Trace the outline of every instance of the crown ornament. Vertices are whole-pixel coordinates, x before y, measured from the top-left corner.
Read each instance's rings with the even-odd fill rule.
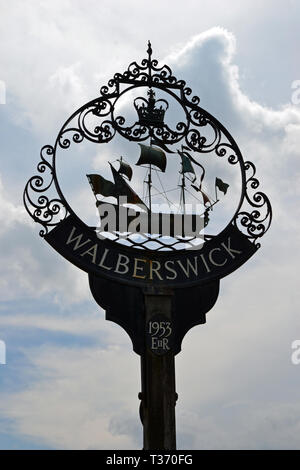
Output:
[[[167,101],[163,99],[155,100],[155,93],[151,87],[147,94],[149,98],[148,99],[141,97],[139,97],[134,100],[134,106],[137,112],[139,119],[138,123],[144,126],[163,127],[164,123],[164,119],[165,113],[169,106]]]

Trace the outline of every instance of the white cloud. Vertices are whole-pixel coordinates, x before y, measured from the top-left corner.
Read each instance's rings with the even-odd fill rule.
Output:
[[[219,27],[218,41],[209,41],[209,37],[216,38],[218,28],[205,32],[214,24],[223,24],[238,31],[240,56],[244,61],[243,50],[247,50],[250,61],[254,52],[268,42],[269,37],[261,18],[268,19],[268,26],[275,29],[276,22],[269,24],[274,15],[273,4],[269,1],[261,2],[249,0],[242,3],[230,0],[230,7],[224,9],[223,3],[218,0],[202,1],[190,0],[188,8],[183,11],[181,1],[175,0],[172,4],[172,15],[168,3],[155,0],[149,9],[144,2],[133,0],[126,2],[101,0],[101,7],[96,0],[86,0],[85,5],[79,0],[55,0],[40,2],[15,0],[4,4],[1,11],[2,25],[0,36],[1,79],[5,81],[9,97],[8,104],[16,103],[18,111],[12,118],[27,124],[47,139],[57,131],[64,120],[87,99],[96,97],[99,89],[115,72],[124,70],[131,59],[138,60],[145,56],[147,39],[153,40],[155,57],[161,57],[187,43],[190,37],[198,35],[198,31],[205,31],[202,35],[203,51],[207,49],[205,67],[200,70],[202,77],[208,77],[209,66],[217,58],[219,62],[229,62],[235,49],[234,36],[229,42]],[[250,42],[244,31],[255,25],[258,44],[252,37]],[[279,2],[275,12],[283,17],[287,10],[286,2]],[[262,68],[269,81],[275,82],[268,74],[268,67]],[[297,18],[297,7],[290,5],[291,10]],[[243,19],[247,10],[247,26]],[[269,59],[275,62],[274,53]],[[217,75],[213,78],[217,86]],[[201,57],[201,47],[197,49]],[[237,69],[232,67],[232,74]]]
[[[258,165],[258,178],[263,181],[262,188],[271,198],[275,215],[273,226],[263,241],[263,247],[247,265],[221,282],[221,294],[216,306],[207,316],[207,324],[191,331],[183,342],[183,351],[177,359],[178,406],[178,429],[183,445],[208,448],[225,447],[271,448],[297,446],[299,403],[293,392],[293,386],[299,387],[299,370],[290,363],[290,344],[299,334],[298,266],[300,261],[297,247],[299,228],[299,160],[297,155],[300,120],[300,108],[290,105],[274,110],[251,100],[241,89],[238,69],[235,60],[236,41],[234,35],[221,28],[214,28],[194,37],[182,48],[171,54],[168,59],[177,77],[184,78],[201,98],[202,105],[224,123],[236,139],[246,159],[252,160]],[[37,371],[36,381],[24,390],[5,398],[5,415],[14,418],[14,431],[42,439],[51,445],[72,448],[102,447],[107,448],[135,447],[141,445],[133,422],[137,422],[138,360],[131,360],[130,347],[120,347],[116,338],[115,347],[107,350],[58,348],[35,351],[33,362]],[[58,257],[45,243],[37,241],[37,232],[23,217],[24,211],[6,201],[3,190],[0,202],[6,225],[2,226],[1,292],[6,299],[21,295],[38,296],[51,295],[61,303],[69,291],[69,302],[89,298],[87,276]],[[33,91],[27,78],[24,83],[24,94],[18,91],[15,81],[12,89],[38,131],[49,122],[56,122],[58,115],[86,95],[93,80],[89,75],[92,68],[82,66],[84,60],[75,60],[78,50],[83,51],[79,38],[69,62],[61,49],[65,35],[66,24],[51,20],[51,14],[45,20],[41,10],[25,18],[31,32],[49,46],[49,68],[36,66],[33,72]],[[81,332],[81,321],[76,317],[75,322],[40,319],[37,324],[50,331]],[[97,330],[97,318],[88,321],[84,316],[82,332],[93,335],[90,330]],[[75,14],[68,19],[67,31],[73,31],[79,20]],[[3,319],[4,325],[25,325],[24,316],[10,321]],[[63,2],[60,10],[51,10],[54,16],[68,8],[69,2]],[[94,49],[88,52],[87,63],[97,56]],[[34,92],[38,89],[45,91],[44,100]],[[91,29],[86,41],[94,39],[95,30]],[[38,55],[39,49],[32,48],[30,59]],[[121,429],[121,423],[128,423],[129,433]],[[112,64],[104,54],[107,71]],[[228,414],[226,419],[221,416],[225,408]],[[48,33],[55,45],[49,45]],[[48,29],[41,33],[42,26],[46,24]],[[44,90],[38,85],[44,80]],[[34,322],[34,317],[29,317],[29,324]],[[60,102],[57,109],[57,95]]]
[[[34,362],[36,380],[30,383],[25,390],[15,394],[1,397],[0,407],[2,415],[13,419],[13,423],[7,431],[20,433],[26,436],[35,438],[55,448],[66,449],[96,449],[131,448],[142,447],[138,433],[140,426],[138,422],[138,394],[140,386],[138,369],[139,363],[137,356],[131,355],[118,346],[113,346],[108,349],[93,348],[79,349],[56,347],[52,348],[28,349],[25,354]],[[126,430],[115,424],[119,422],[126,423]]]
[[[10,230],[13,225],[20,222],[28,226],[29,222],[25,208],[22,206],[16,206],[8,200],[6,199],[5,194],[5,190],[3,182],[0,176],[0,235],[4,233],[8,230]]]
[[[5,198],[5,185],[0,181],[0,232],[1,254],[0,277],[0,291],[2,301],[23,298],[39,298],[45,295],[50,295],[52,299],[61,304],[77,302],[91,298],[88,285],[88,276],[80,271],[53,252],[43,239],[38,236],[37,226],[35,226],[22,206],[16,206]]]
[[[295,404],[285,403],[256,403],[241,401],[226,405],[220,404],[218,411],[213,411],[207,414],[199,412],[183,412],[179,419],[185,426],[185,432],[182,437],[182,448],[217,450],[281,450],[299,450],[300,412],[299,402]]]
[[[87,100],[86,91],[80,77],[81,73],[80,72],[80,64],[76,63],[69,66],[60,66],[53,74],[48,77],[46,93],[56,97],[56,100],[62,107],[61,111],[67,116],[69,111],[77,105],[79,104],[74,101],[80,97],[82,103]]]

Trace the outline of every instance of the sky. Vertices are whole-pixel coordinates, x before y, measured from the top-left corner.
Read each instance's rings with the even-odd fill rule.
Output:
[[[300,3],[292,0],[210,1],[165,2],[85,0],[19,1],[1,1],[0,56],[0,248],[0,340],[6,343],[6,364],[0,364],[0,449],[142,449],[142,427],[139,420],[140,362],[125,332],[117,325],[105,320],[105,313],[96,304],[89,291],[87,275],[59,256],[39,235],[39,227],[29,218],[22,205],[22,193],[27,180],[35,173],[41,146],[53,143],[62,124],[81,105],[97,96],[100,88],[117,72],[125,70],[132,61],[145,58],[148,38],[152,41],[153,55],[169,65],[178,78],[183,78],[201,99],[201,105],[223,123],[236,140],[245,159],[255,163],[262,190],[270,197],[274,215],[272,226],[262,241],[262,247],[245,265],[222,281],[218,302],[207,315],[207,323],[192,329],[184,339],[181,352],[176,358],[176,387],[179,397],[176,407],[177,444],[179,449],[300,449],[300,365],[292,362],[292,343],[300,339],[298,280],[299,265],[300,125],[300,67],[298,58]],[[87,187],[74,200],[84,212]],[[100,154],[91,152],[90,163],[97,167]]]

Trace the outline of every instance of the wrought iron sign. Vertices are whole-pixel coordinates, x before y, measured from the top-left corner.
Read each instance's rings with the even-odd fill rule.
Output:
[[[237,144],[226,128],[214,117],[200,106],[200,101],[183,79],[177,79],[167,65],[161,66],[152,56],[152,49],[149,41],[147,56],[140,64],[133,62],[124,73],[116,73],[95,99],[83,105],[67,120],[59,132],[54,145],[47,145],[42,148],[36,175],[29,179],[24,192],[24,204],[32,219],[41,225],[40,235],[56,250],[68,260],[89,274],[92,293],[99,304],[107,310],[107,317],[123,326],[130,335],[136,352],[141,355],[146,348],[154,355],[177,354],[183,337],[191,326],[205,322],[205,314],[213,305],[218,295],[220,279],[234,271],[252,256],[260,246],[260,240],[269,228],[272,216],[271,205],[266,195],[260,191],[254,163],[244,160]],[[94,197],[99,219],[94,227],[78,215],[66,196],[58,170],[63,164],[64,151],[80,147],[86,143],[98,144],[97,153],[103,156],[96,174],[90,164],[83,176]],[[161,310],[154,313],[150,319],[132,314],[134,297],[142,312],[146,310],[143,295],[159,295],[169,289],[173,297],[171,314],[166,316]],[[107,293],[113,284],[124,294],[121,300],[109,298]],[[194,297],[197,302],[183,318],[179,309]],[[122,149],[122,156],[115,153],[119,145]]]
[[[199,100],[183,80],[176,80],[168,66],[158,67],[158,61],[153,59],[150,44],[147,58],[139,65],[134,61],[123,74],[117,74],[101,89],[100,96],[83,106],[70,117],[59,132],[54,146],[46,145],[41,149],[41,160],[38,166],[39,174],[29,179],[24,192],[25,207],[33,219],[42,225],[40,233],[56,250],[83,270],[133,285],[149,283],[163,285],[179,286],[204,282],[215,277],[220,278],[232,272],[251,256],[260,245],[259,241],[271,224],[271,207],[267,196],[258,189],[259,185],[254,164],[243,160],[240,150],[228,131],[212,116],[199,106]],[[137,165],[147,166],[148,204],[127,184],[132,175],[132,167],[120,158],[118,171],[110,162],[114,183],[99,175],[89,174],[89,180],[96,195],[121,198],[145,208],[143,212],[137,212],[132,221],[142,214],[144,221],[150,220],[152,179],[151,173],[165,172],[168,160],[174,159],[173,147],[180,145],[176,154],[180,162],[179,171],[182,176],[181,187],[181,200],[184,204],[188,189],[203,198],[203,214],[198,216],[201,228],[208,232],[210,216],[219,199],[212,201],[201,187],[203,179],[197,184],[195,168],[202,170],[201,157],[206,154],[227,160],[228,164],[238,166],[241,174],[242,188],[238,206],[226,228],[216,235],[203,234],[204,244],[198,249],[192,243],[200,234],[184,233],[184,225],[180,224],[183,213],[170,215],[170,237],[159,236],[164,214],[156,215],[158,229],[154,236],[148,226],[147,233],[131,232],[126,236],[127,245],[115,243],[124,239],[116,229],[113,234],[113,239],[102,237],[78,217],[64,195],[56,170],[58,149],[67,149],[73,144],[80,144],[86,140],[102,145],[111,141],[118,134],[128,141],[139,142],[141,149],[141,155]],[[134,99],[133,105],[137,112],[137,120],[131,125],[127,125],[125,118],[116,114],[118,100],[131,90],[148,87],[148,100],[142,97]],[[185,122],[181,121],[172,128],[167,124],[166,117],[168,102],[164,99],[155,99],[156,91],[162,91],[179,104],[184,112]],[[216,189],[222,194],[227,193],[228,185],[216,176]],[[131,211],[120,204],[113,206],[118,213]],[[173,233],[177,221],[182,228],[178,233]],[[196,219],[198,214],[191,214],[189,219]],[[97,199],[98,208],[105,203]],[[148,140],[150,145],[141,144]]]

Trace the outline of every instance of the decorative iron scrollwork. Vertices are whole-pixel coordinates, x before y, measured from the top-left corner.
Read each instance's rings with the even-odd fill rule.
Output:
[[[49,227],[53,227],[56,225],[68,215],[68,212],[64,201],[58,197],[53,197],[45,194],[56,190],[53,184],[56,178],[53,164],[54,154],[54,148],[49,145],[45,145],[41,150],[40,154],[41,160],[37,165],[37,169],[40,174],[30,178],[26,185],[23,196],[24,205],[28,213],[36,222],[40,223],[43,227],[39,232],[41,236],[45,236],[49,232]],[[63,145],[67,145],[66,141]]]
[[[247,237],[255,242],[257,247],[261,245],[256,241],[263,236],[270,227],[272,219],[272,210],[270,202],[267,196],[262,191],[256,191],[260,184],[258,180],[255,176],[256,172],[256,168],[251,161],[244,162],[244,167],[247,176],[242,209],[235,216],[234,223],[241,231],[247,235]],[[248,210],[245,209],[248,205]]]
[[[72,143],[77,144],[86,140],[99,144],[108,143],[118,134],[129,141],[142,142],[150,137],[164,145],[182,144],[198,154],[211,153],[218,157],[225,158],[233,165],[239,163],[242,175],[242,193],[240,202],[231,222],[252,241],[256,243],[270,227],[272,212],[270,203],[266,195],[258,189],[259,183],[255,175],[255,167],[250,161],[244,162],[237,145],[226,129],[212,116],[199,106],[200,98],[192,95],[192,91],[183,80],[178,80],[167,65],[159,66],[157,60],[152,58],[152,49],[149,41],[147,52],[149,56],[140,63],[132,62],[124,73],[116,73],[107,85],[101,87],[99,96],[83,106],[66,121],[56,140],[54,147],[47,145],[41,149],[41,160],[37,167],[39,174],[29,179],[24,192],[24,204],[32,218],[43,226],[39,235],[43,236],[69,214],[74,212],[64,196],[57,177],[55,161],[57,149],[68,149]],[[134,105],[137,111],[137,121],[128,126],[125,117],[117,114],[118,100],[128,92],[147,86],[149,99],[141,97],[134,99]],[[169,102],[162,98],[156,99],[154,90],[167,94],[181,106],[186,121],[179,121],[173,129],[164,121]],[[145,247],[149,240],[145,239],[139,243],[132,241],[132,247]],[[168,246],[164,242],[157,240],[159,250]],[[177,240],[173,246],[180,244]]]

